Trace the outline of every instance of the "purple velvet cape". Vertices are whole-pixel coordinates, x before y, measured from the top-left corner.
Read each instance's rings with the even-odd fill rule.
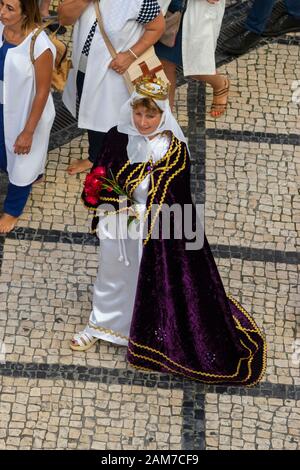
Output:
[[[166,239],[150,239],[144,247],[140,268],[128,348],[128,360],[133,366],[141,369],[172,373],[202,382],[213,384],[252,385],[260,380],[264,372],[266,364],[266,343],[263,335],[250,315],[232,298],[226,295],[220,276],[206,238],[202,249],[190,251],[185,249],[186,242],[185,238],[165,240]],[[180,169],[178,173],[169,183],[164,203],[169,204],[192,204],[190,188],[190,161],[183,143],[177,164],[166,172],[159,186],[154,203],[159,204],[166,182]],[[111,169],[115,176],[128,160],[126,149],[128,137],[113,128],[108,134],[97,164]],[[128,165],[125,171],[120,175],[119,184],[123,185],[127,177],[138,164]],[[100,196],[110,198],[113,194],[102,192]],[[156,171],[154,175],[156,183],[161,172]]]

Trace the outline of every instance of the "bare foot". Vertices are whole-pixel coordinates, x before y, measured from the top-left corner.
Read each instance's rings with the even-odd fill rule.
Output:
[[[75,161],[68,167],[67,171],[69,175],[72,175],[86,171],[92,168],[93,164],[89,159],[84,159],[86,160],[77,160]]]
[[[213,118],[217,118],[224,114],[227,108],[229,92],[230,85],[230,81],[228,77],[224,77],[224,85],[222,88],[218,89],[214,89],[213,94],[213,101],[210,114]]]
[[[15,217],[5,213],[1,216],[0,221],[0,233],[7,233],[13,230],[18,221],[18,217]]]

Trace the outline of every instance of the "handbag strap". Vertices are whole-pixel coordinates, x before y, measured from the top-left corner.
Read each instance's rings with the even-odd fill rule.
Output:
[[[53,20],[49,20],[47,21],[35,31],[31,38],[30,49],[30,56],[32,64],[36,63],[35,62],[34,55],[34,47],[36,40],[40,33],[46,29],[47,29],[48,26],[54,23],[54,21]]]
[[[103,38],[109,52],[112,58],[115,59],[117,55],[117,52],[106,33],[104,27],[103,20],[99,6],[100,2],[99,0],[94,0],[94,4],[98,25]],[[133,86],[129,76],[128,71],[123,74],[123,75],[129,94],[131,94],[133,90]]]
[[[40,33],[48,28],[48,26],[52,24],[56,24],[57,21],[56,18],[51,18],[45,22],[35,31],[31,38],[30,49],[30,56],[32,64],[34,65],[35,61],[34,54],[34,48],[36,40]],[[59,23],[58,26],[49,36],[50,40],[57,39],[56,36],[57,32],[59,29],[61,25]],[[63,43],[65,46],[65,51],[60,61],[60,65],[65,59],[68,51],[68,45],[70,41],[69,40],[67,44]],[[61,43],[62,41],[59,40]]]
[[[117,54],[116,50],[110,40],[104,28],[103,18],[102,17],[99,5],[99,0],[94,0],[94,4],[98,25],[101,33],[105,43],[113,59],[117,56]]]

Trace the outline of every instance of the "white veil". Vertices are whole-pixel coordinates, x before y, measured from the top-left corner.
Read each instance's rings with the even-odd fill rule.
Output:
[[[162,111],[162,115],[160,123],[157,129],[152,133],[146,136],[139,133],[133,122],[133,111],[132,104],[136,101],[145,98],[145,95],[139,94],[138,92],[134,91],[129,100],[121,107],[117,130],[122,133],[127,134],[129,139],[127,149],[128,157],[131,163],[143,162],[148,161],[151,155],[151,149],[148,137],[161,133],[164,131],[170,131],[181,141],[187,144],[187,140],[181,128],[177,122],[171,111],[168,99],[160,100],[153,98],[151,98]]]

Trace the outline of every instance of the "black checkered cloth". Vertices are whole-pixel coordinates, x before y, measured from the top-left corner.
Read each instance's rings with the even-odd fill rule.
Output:
[[[146,24],[152,21],[159,15],[160,11],[160,7],[157,1],[158,0],[144,0],[140,11],[137,20],[137,22],[142,24]]]
[[[83,55],[88,56],[93,38],[96,30],[97,25],[97,21],[96,19],[92,26],[89,33],[84,45],[82,52]]]
[[[136,21],[142,24],[146,24],[152,21],[159,15],[160,11],[160,7],[157,0],[144,0],[140,11],[138,17]],[[97,19],[93,24],[83,47],[82,54],[88,57],[92,41],[95,34],[96,29],[97,25]]]

